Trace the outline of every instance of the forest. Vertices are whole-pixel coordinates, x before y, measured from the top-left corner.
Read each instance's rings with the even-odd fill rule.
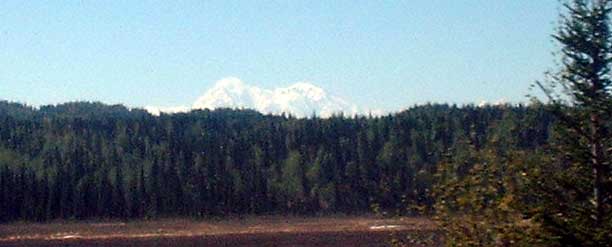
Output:
[[[142,109],[92,102],[75,102],[36,107],[0,100],[0,222],[99,219],[152,219],[170,217],[198,218],[255,215],[355,215],[373,213],[384,216],[415,216],[435,222],[435,232],[421,239],[395,238],[394,244],[433,246],[441,243],[427,240],[437,239],[449,246],[612,246],[612,32],[610,19],[612,0],[573,0],[563,1],[558,26],[551,38],[559,45],[557,68],[545,73],[545,79],[531,84],[538,95],[529,95],[529,103],[490,105],[421,104],[385,116],[344,116],[297,118],[290,115],[267,115],[251,110],[226,109],[196,110],[184,113],[153,115]]]
[[[431,192],[438,163],[447,157],[463,156],[469,146],[481,149],[490,146],[500,149],[533,152],[546,145],[554,117],[538,105],[460,106],[443,104],[416,106],[395,114],[379,117],[366,116],[297,119],[290,116],[263,115],[254,111],[225,109],[156,116],[139,109],[129,109],[120,105],[80,102],[41,107],[37,109],[16,103],[0,102],[0,221],[27,220],[41,221],[58,218],[73,219],[102,218],[150,218],[164,216],[189,216],[198,217],[249,214],[288,214],[365,213],[375,211],[406,215],[422,214],[434,204]]]

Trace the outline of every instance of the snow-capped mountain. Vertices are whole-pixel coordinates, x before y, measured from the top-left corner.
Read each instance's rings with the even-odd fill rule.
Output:
[[[329,94],[322,89],[309,83],[303,82],[296,83],[287,87],[272,89],[266,89],[246,84],[237,78],[231,77],[218,81],[215,85],[196,100],[192,107],[194,109],[238,108],[243,109],[253,109],[265,113],[277,114],[286,113],[299,117],[305,117],[315,114],[322,117],[328,117],[336,113],[342,112],[346,115],[354,115],[358,113],[358,107],[338,97]]]

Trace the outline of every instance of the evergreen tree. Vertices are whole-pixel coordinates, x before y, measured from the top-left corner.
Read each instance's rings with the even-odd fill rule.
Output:
[[[308,190],[307,188],[306,173],[303,159],[300,153],[293,150],[285,161],[283,166],[282,175],[283,180],[282,185],[284,191],[284,195],[287,199],[287,208],[291,211],[300,212],[305,203]]]
[[[126,207],[126,201],[123,174],[122,169],[118,165],[114,170],[114,175],[112,193],[112,216],[115,217],[121,218],[125,217],[127,212]]]
[[[137,110],[128,110],[123,107],[83,102],[43,107],[36,109],[0,101],[0,164],[1,220],[76,218],[186,216],[283,213],[314,214],[324,212],[350,213],[368,211],[372,203],[383,202],[386,211],[393,212],[405,202],[411,208],[431,207],[432,174],[438,161],[448,148],[461,150],[464,143],[456,141],[459,137],[476,141],[482,146],[499,145],[486,142],[496,139],[490,135],[500,135],[505,140],[515,132],[516,139],[503,145],[503,149],[524,148],[534,150],[547,143],[548,128],[553,118],[540,107],[499,106],[487,107],[432,105],[418,106],[399,113],[383,117],[344,117],[301,119],[266,116],[250,111],[218,110],[156,116]],[[501,130],[507,126],[516,126],[511,130]]]
[[[612,36],[610,32],[610,14],[612,10],[612,0],[575,0],[564,5],[567,11],[561,18],[560,28],[554,38],[561,44],[562,66],[558,72],[551,75],[550,85],[538,84],[549,98],[552,111],[560,121],[556,132],[557,141],[553,151],[554,158],[553,163],[543,168],[542,177],[538,177],[540,205],[538,213],[540,221],[553,237],[558,237],[563,245],[600,246],[612,243],[612,175],[611,171],[612,149],[612,134],[610,130],[612,118],[612,88],[610,71],[612,63]]]

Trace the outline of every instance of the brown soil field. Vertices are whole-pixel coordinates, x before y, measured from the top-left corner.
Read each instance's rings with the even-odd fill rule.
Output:
[[[420,238],[435,235],[434,223],[424,218],[403,218],[383,219],[369,216],[355,217],[344,216],[336,217],[303,217],[262,216],[236,219],[214,220],[166,219],[161,220],[120,222],[115,221],[30,223],[15,223],[0,225],[0,246],[337,246],[388,246],[391,240],[407,237]]]

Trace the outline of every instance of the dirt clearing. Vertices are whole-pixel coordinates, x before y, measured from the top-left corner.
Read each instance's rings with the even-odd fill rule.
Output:
[[[266,217],[252,217],[240,219],[212,220],[169,219],[150,221],[116,222],[58,222],[41,224],[31,223],[14,223],[0,226],[0,246],[166,246],[387,246],[392,236],[419,235],[433,234],[434,226],[430,220],[422,218],[406,218],[384,219],[373,217],[313,217],[309,218],[270,216]]]

